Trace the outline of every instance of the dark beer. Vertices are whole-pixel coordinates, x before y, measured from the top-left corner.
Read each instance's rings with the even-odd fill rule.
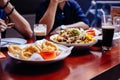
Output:
[[[36,40],[40,40],[45,38],[45,36],[36,36]]]
[[[103,35],[102,39],[103,37],[102,41],[102,45],[105,47],[111,47],[112,46],[112,42],[114,33],[114,27],[110,27],[106,26],[108,27],[102,27],[102,35]]]

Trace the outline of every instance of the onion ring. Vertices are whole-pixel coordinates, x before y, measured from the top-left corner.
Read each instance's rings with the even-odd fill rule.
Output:
[[[17,45],[10,45],[8,48],[9,52],[15,54],[20,54],[22,50],[22,48],[21,48]]]

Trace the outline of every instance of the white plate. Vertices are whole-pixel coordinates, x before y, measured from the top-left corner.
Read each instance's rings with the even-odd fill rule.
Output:
[[[18,60],[26,63],[35,64],[46,64],[56,62],[64,59],[68,56],[69,56],[73,47],[68,47],[61,45],[57,44],[58,47],[60,51],[60,54],[55,58],[50,60],[38,59],[38,56],[36,61],[35,59],[34,61],[34,57],[31,61],[30,59],[28,60],[23,60],[21,59],[17,56],[13,55],[13,54],[8,52],[8,55],[12,58],[16,60]],[[19,45],[20,47],[24,47],[29,45],[33,45],[34,43],[33,44],[29,44]],[[35,43],[37,43],[41,44],[44,40],[39,40]],[[37,53],[34,55],[41,56]],[[40,57],[40,58],[41,58],[42,57]]]
[[[115,40],[120,39],[120,34],[118,33],[114,33],[113,40]],[[98,36],[95,37],[99,40],[102,40],[102,35]]]
[[[6,47],[10,45],[11,44],[16,44],[20,45],[21,44],[25,44],[27,41],[25,39],[19,38],[2,38],[1,41],[0,47]]]
[[[50,36],[50,40],[59,44],[61,44],[67,46],[77,46],[81,48],[87,48],[97,43],[98,39],[97,41],[97,38],[95,42],[91,42],[87,44],[75,44],[77,43],[68,44],[60,42],[55,41],[54,38],[58,36],[58,34],[53,34],[55,35]]]

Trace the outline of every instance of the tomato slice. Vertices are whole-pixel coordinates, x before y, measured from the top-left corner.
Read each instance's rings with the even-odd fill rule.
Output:
[[[87,30],[87,32],[96,32],[93,30]]]
[[[53,51],[49,51],[45,52],[40,52],[40,55],[44,58],[42,59],[48,60],[53,59],[57,56],[55,52]]]
[[[95,31],[93,30],[88,30],[87,33],[93,36],[95,36]]]

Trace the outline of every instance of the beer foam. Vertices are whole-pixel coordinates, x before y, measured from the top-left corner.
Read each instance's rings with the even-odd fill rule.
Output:
[[[45,36],[46,34],[46,27],[42,25],[40,26],[38,26],[34,27],[34,32],[36,36]]]
[[[114,29],[114,27],[109,25],[104,25],[106,26],[102,26],[102,28],[107,29]]]

